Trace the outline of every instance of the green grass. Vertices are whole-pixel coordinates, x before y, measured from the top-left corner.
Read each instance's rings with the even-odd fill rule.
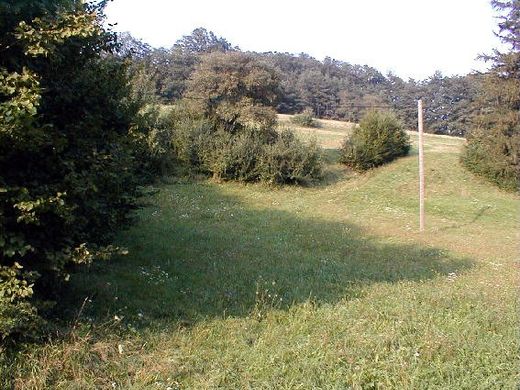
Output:
[[[301,132],[303,137],[314,136],[327,148],[324,158],[327,166],[323,183],[317,186],[277,188],[207,181],[172,180],[147,200],[148,206],[138,212],[136,225],[120,235],[119,243],[128,247],[129,255],[72,276],[66,304],[78,311],[87,296],[82,312],[68,314],[75,327],[45,343],[25,346],[0,372],[6,384],[9,378],[17,388],[55,388],[204,389],[208,388],[303,389],[389,388],[402,389],[517,389],[519,339],[517,255],[519,196],[501,191],[462,170],[457,159],[463,139],[426,136],[427,232],[418,233],[417,157],[414,149],[410,156],[360,176],[335,163],[338,146],[349,127],[339,123]]]

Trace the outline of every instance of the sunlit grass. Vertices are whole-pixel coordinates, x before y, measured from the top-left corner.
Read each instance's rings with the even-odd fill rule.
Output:
[[[72,333],[44,345],[28,346],[10,368],[3,368],[2,376],[12,375],[17,388],[130,388],[134,389],[217,388],[304,389],[353,388],[514,389],[518,382],[518,350],[517,257],[519,196],[505,193],[463,171],[457,160],[463,139],[426,136],[427,232],[418,234],[417,158],[415,154],[360,176],[336,163],[337,148],[351,126],[340,123],[313,130],[297,129],[304,138],[311,132],[326,148],[326,171],[323,183],[313,187],[270,187],[206,181],[172,180],[147,200],[148,206],[138,212],[136,226],[120,235],[119,243],[128,247],[131,254],[72,277],[68,301],[77,310],[86,297],[90,297]]]

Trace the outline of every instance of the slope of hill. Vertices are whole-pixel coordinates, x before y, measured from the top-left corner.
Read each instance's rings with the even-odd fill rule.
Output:
[[[0,376],[12,375],[19,388],[232,388],[397,388],[465,389],[515,388],[518,382],[518,268],[517,257],[519,196],[499,190],[462,170],[458,161],[463,139],[426,135],[427,232],[418,234],[417,156],[414,148],[410,156],[360,176],[335,163],[336,149],[351,125],[323,121],[319,129],[298,129],[303,137],[314,136],[324,145],[327,168],[323,183],[317,186],[273,188],[263,186],[175,179],[149,198],[149,206],[137,212],[138,224],[120,236],[120,243],[128,247],[130,255],[72,277],[70,299],[81,312],[69,334],[21,354]]]

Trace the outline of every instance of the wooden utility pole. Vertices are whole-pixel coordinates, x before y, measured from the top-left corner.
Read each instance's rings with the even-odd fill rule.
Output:
[[[424,166],[424,159],[423,136],[423,110],[422,101],[420,98],[418,101],[418,117],[419,149],[419,183],[420,217],[419,215],[420,232],[423,232],[425,228],[424,201],[425,193]]]

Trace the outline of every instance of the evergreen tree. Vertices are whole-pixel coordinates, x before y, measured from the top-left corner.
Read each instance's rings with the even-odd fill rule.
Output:
[[[490,55],[483,56],[484,60],[493,61],[493,66],[489,73],[483,79],[482,88],[478,103],[481,113],[475,121],[474,127],[467,137],[468,141],[462,160],[465,166],[472,171],[487,178],[503,188],[514,190],[518,189],[520,174],[520,45],[520,0],[500,1],[494,0],[491,4],[500,14],[499,30],[497,34],[503,42],[509,46],[509,51],[503,52],[496,50]]]

